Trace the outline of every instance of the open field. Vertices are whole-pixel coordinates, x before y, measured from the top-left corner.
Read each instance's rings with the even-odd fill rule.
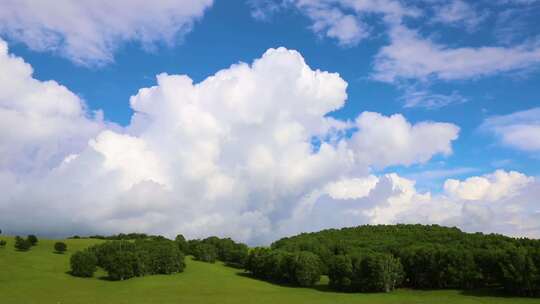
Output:
[[[90,279],[75,278],[66,273],[69,269],[69,255],[75,251],[100,241],[87,239],[67,240],[68,252],[62,255],[53,253],[54,240],[40,240],[38,245],[27,252],[17,252],[13,247],[13,237],[0,237],[8,241],[8,245],[0,251],[0,303],[6,304],[47,303],[67,303],[71,304],[98,303],[232,303],[350,303],[397,303],[401,304],[424,303],[540,303],[540,299],[514,298],[499,296],[488,296],[481,292],[465,293],[453,290],[435,291],[422,291],[400,290],[387,294],[346,294],[326,291],[324,281],[313,289],[284,287],[246,277],[241,270],[226,267],[218,263],[208,264],[187,259],[187,267],[184,273],[168,276],[151,276],[115,282],[103,280],[104,273],[98,271],[97,276]]]

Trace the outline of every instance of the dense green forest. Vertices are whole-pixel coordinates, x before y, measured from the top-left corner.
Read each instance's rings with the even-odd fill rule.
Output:
[[[163,237],[136,233],[111,236],[91,236],[107,241],[71,255],[72,274],[78,276],[92,276],[98,266],[104,269],[112,280],[121,280],[139,276],[182,272],[185,266],[184,255],[192,255],[196,260],[213,263],[218,260],[232,267],[242,268],[254,277],[276,283],[306,287],[315,285],[323,275],[328,275],[330,288],[344,292],[388,292],[401,287],[416,289],[467,289],[486,288],[501,289],[512,295],[540,297],[540,240],[520,239],[495,234],[465,233],[456,228],[451,228],[434,225],[401,225],[370,225],[339,229],[332,229],[283,238],[266,247],[250,248],[229,238],[210,237],[203,239],[186,240],[181,234],[171,241]]]
[[[436,225],[368,225],[351,228],[331,229],[313,233],[304,233],[297,236],[280,239],[272,244],[272,251],[295,252],[308,251],[318,256],[321,267],[321,272],[329,276],[331,286],[337,290],[352,291],[387,291],[400,286],[421,289],[501,287],[511,294],[526,296],[540,296],[540,240],[518,239],[495,234],[465,233],[456,228],[449,228]]]

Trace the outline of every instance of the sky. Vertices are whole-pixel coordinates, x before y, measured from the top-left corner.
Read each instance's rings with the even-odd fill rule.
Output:
[[[301,232],[366,224],[420,223],[456,226],[463,230],[540,238],[540,0],[451,1],[431,0],[406,1],[388,0],[131,0],[59,0],[54,7],[41,0],[0,0],[0,190],[0,228],[8,234],[36,233],[54,237],[98,233],[141,232],[195,238],[218,235],[257,245]]]

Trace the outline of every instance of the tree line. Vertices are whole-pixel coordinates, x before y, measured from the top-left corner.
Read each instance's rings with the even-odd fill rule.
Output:
[[[376,291],[389,291],[398,287],[405,287],[419,289],[438,289],[453,288],[466,289],[484,287],[502,288],[510,294],[525,296],[540,296],[540,240],[517,239],[494,234],[465,233],[456,228],[451,228],[434,225],[369,225],[350,228],[326,230],[314,233],[305,233],[292,237],[280,239],[272,244],[271,251],[295,253],[300,252],[311,252],[319,258],[320,272],[329,276],[331,289],[353,292]],[[252,267],[246,267],[248,271],[255,273]],[[273,277],[265,274],[266,278]]]

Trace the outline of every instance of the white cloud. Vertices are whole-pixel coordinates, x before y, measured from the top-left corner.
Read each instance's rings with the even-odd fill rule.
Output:
[[[82,101],[67,89],[53,82],[41,82],[32,78],[30,66],[20,59],[9,55],[4,42],[0,55],[1,73],[0,107],[3,111],[3,134],[0,169],[0,186],[4,191],[0,199],[0,221],[7,232],[55,234],[76,233],[106,233],[134,231],[172,235],[181,232],[192,238],[214,234],[230,236],[254,243],[269,241],[284,232],[281,224],[289,220],[306,196],[329,187],[336,197],[357,197],[369,193],[346,187],[354,187],[352,183],[328,185],[349,176],[366,177],[371,166],[410,164],[426,161],[435,154],[451,152],[451,143],[458,135],[455,125],[427,122],[410,124],[400,114],[388,117],[375,113],[364,113],[354,122],[342,121],[327,117],[328,113],[342,107],[347,99],[347,83],[336,74],[311,69],[298,52],[282,48],[269,50],[252,64],[238,63],[198,83],[183,75],[157,75],[157,86],[141,89],[130,101],[134,114],[130,124],[123,129],[87,117]],[[382,136],[377,149],[370,151],[374,136]],[[35,123],[40,119],[35,129],[29,132],[22,127]],[[29,162],[35,165],[23,168],[12,165]],[[40,131],[49,129],[49,123],[57,126],[42,136]],[[368,195],[384,195],[384,191],[378,190]],[[321,145],[311,145],[315,137]],[[20,134],[13,136],[12,130],[20,130]],[[420,142],[419,137],[434,139]],[[357,134],[350,139],[345,133]]]
[[[458,189],[451,188],[450,193],[433,194],[429,192],[419,192],[415,187],[415,182],[394,174],[387,174],[377,177],[371,176],[362,181],[356,178],[350,180],[342,179],[338,184],[357,185],[358,189],[348,189],[347,193],[362,192],[359,196],[334,196],[330,190],[315,192],[298,205],[292,218],[282,222],[282,234],[288,235],[306,231],[316,231],[321,229],[362,224],[384,224],[407,223],[439,224],[458,227],[470,232],[500,233],[521,237],[540,238],[540,224],[537,219],[540,206],[537,199],[540,192],[540,184],[536,179],[517,172],[497,171],[488,175],[471,177],[463,181],[447,180],[446,184],[458,184]],[[481,186],[482,192],[475,189],[479,180],[484,180],[486,185]],[[369,190],[366,195],[362,189],[369,183]]]
[[[447,81],[452,80],[473,79],[508,72],[532,68],[540,64],[540,47],[534,36],[529,35],[510,45],[489,45],[477,47],[467,46],[450,46],[425,37],[423,35],[439,36],[439,31],[424,25],[436,23],[463,28],[469,31],[475,30],[488,15],[488,11],[480,12],[473,3],[461,0],[444,1],[432,0],[420,3],[416,6],[409,2],[389,0],[286,0],[282,1],[263,0],[251,2],[253,11],[258,15],[265,15],[289,7],[293,7],[308,17],[312,21],[311,29],[318,35],[335,39],[342,46],[355,46],[361,41],[373,35],[374,30],[382,25],[389,37],[390,44],[381,48],[375,58],[373,79],[384,82],[397,83],[406,80],[421,81],[426,82],[434,79]],[[456,100],[457,96],[433,94],[437,106]],[[418,28],[413,29],[407,18],[420,22]],[[423,102],[414,105],[424,106]]]
[[[496,201],[506,197],[515,195],[522,188],[533,181],[534,179],[526,176],[518,172],[512,171],[509,172],[498,170],[492,174],[481,176],[470,177],[463,181],[461,181],[454,179],[448,179],[444,184],[444,189],[446,193],[458,199],[477,201],[479,200],[488,201]]]
[[[80,98],[63,86],[53,81],[40,82],[32,77],[33,69],[21,59],[8,54],[7,44],[0,39],[0,144],[0,168],[14,170],[22,172],[33,172],[65,157],[64,153],[74,153],[84,147],[89,139],[102,129],[104,124],[101,120],[101,116],[98,112],[92,117],[87,113],[84,103]]]
[[[378,181],[378,177],[371,175],[366,178],[357,178],[345,179],[327,184],[325,188],[325,192],[333,199],[356,199],[367,196],[372,189],[374,188]]]
[[[410,165],[416,163],[423,163],[429,160],[432,156],[437,154],[448,155],[452,152],[451,146],[451,142],[458,138],[459,128],[453,124],[447,123],[423,122],[412,125],[400,114],[396,114],[389,117],[382,116],[381,114],[369,112],[363,112],[356,120],[356,124],[358,128],[358,132],[354,134],[351,141],[357,151],[357,156],[360,161],[374,166],[380,168],[397,164]]]
[[[480,129],[495,134],[500,140],[502,144],[515,149],[530,152],[535,152],[540,151],[540,108],[535,108],[517,112],[511,114],[499,116],[494,116],[486,119],[481,126]]]
[[[250,2],[252,9],[252,15],[258,19],[266,19],[269,14],[289,6],[292,6],[305,15],[312,21],[311,29],[318,35],[334,39],[342,46],[354,46],[364,39],[368,38],[371,34],[370,26],[367,24],[366,19],[372,16],[382,16],[387,22],[398,22],[405,16],[419,16],[421,13],[417,8],[404,6],[400,1],[390,0],[364,0],[360,1],[354,0],[290,0],[280,1],[256,0]]]
[[[408,89],[405,93],[401,98],[404,103],[404,107],[408,108],[417,107],[421,107],[429,109],[435,109],[454,104],[459,104],[464,103],[469,100],[458,93],[459,92],[454,91],[450,94],[447,95],[443,94],[433,93],[428,90],[417,90],[414,88],[412,89]]]
[[[390,31],[391,43],[380,50],[376,57],[374,79],[390,83],[405,79],[428,80],[432,78],[444,80],[471,79],[493,75],[502,72],[506,72],[528,68],[540,63],[540,47],[536,45],[529,45],[525,44],[511,47],[465,47],[451,48],[421,37],[417,32],[402,26],[396,26]]]
[[[190,31],[195,21],[202,16],[205,10],[212,5],[213,0],[185,0],[181,1],[169,0],[150,1],[142,0],[118,0],[114,1],[98,0],[56,0],[53,5],[46,1],[18,0],[4,0],[0,12],[0,34],[24,43],[34,50],[58,52],[77,63],[88,65],[103,64],[113,60],[114,52],[122,42],[138,42],[146,48],[150,48],[157,42],[172,44],[186,33]]]
[[[475,30],[478,25],[482,22],[486,15],[481,15],[477,13],[474,7],[468,3],[462,0],[453,0],[451,1],[443,1],[441,5],[437,5],[434,7],[435,15],[434,13],[433,21],[451,25],[458,26],[465,25],[468,30]]]

